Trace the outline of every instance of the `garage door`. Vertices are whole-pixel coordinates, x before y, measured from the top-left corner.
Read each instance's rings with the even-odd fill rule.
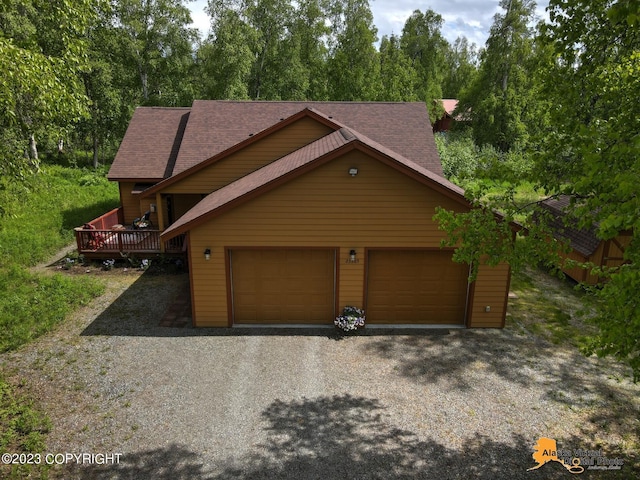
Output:
[[[234,323],[299,324],[332,324],[335,316],[335,250],[303,249],[279,249],[249,250],[242,249],[230,251],[232,295]]]
[[[389,324],[464,324],[467,290],[468,265],[452,262],[452,252],[437,250],[430,251],[418,250],[393,251],[385,250],[373,250],[368,252],[368,277],[366,315],[368,323]]]

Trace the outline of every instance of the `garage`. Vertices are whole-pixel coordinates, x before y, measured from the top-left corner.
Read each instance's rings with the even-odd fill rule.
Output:
[[[229,252],[230,274],[233,320],[234,324],[332,324],[335,314],[336,253],[334,249],[291,248],[285,249],[234,249]]]
[[[465,323],[468,283],[468,265],[452,262],[452,251],[436,250],[369,250],[367,257],[367,297],[366,308],[367,324],[402,324],[461,325]]]

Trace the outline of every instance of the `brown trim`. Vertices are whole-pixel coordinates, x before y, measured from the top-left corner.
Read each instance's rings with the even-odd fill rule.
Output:
[[[126,177],[120,178],[106,176],[109,181],[117,182],[134,183],[145,183],[156,184],[165,180],[164,178],[138,178],[132,177],[130,178]],[[143,193],[142,191],[137,194]],[[153,187],[148,187],[151,188]]]
[[[169,232],[168,239],[195,228],[215,217],[220,215],[273,189],[348,153],[355,150],[360,151],[390,166],[439,193],[453,199],[463,206],[471,210],[472,206],[464,196],[447,188],[436,181],[384,154],[375,150],[358,140],[354,140],[339,147],[303,165],[265,183],[190,221],[178,228]]]
[[[210,166],[272,134],[306,117],[311,118],[337,131],[341,128],[339,125],[312,110],[306,106],[304,109],[284,119],[217,154],[179,173],[161,181],[143,192],[146,196],[163,189]]]
[[[625,248],[615,237],[610,240],[611,241],[613,241],[617,248],[624,254],[625,252]]]
[[[340,302],[339,297],[340,287],[339,289],[340,281],[340,264],[341,248],[338,247],[334,249],[334,317],[337,317],[339,314],[339,308]]]
[[[363,271],[364,275],[363,284],[363,298],[362,302],[363,308],[365,312],[365,319],[368,306],[367,302],[368,298],[368,281],[369,259],[369,253],[372,249],[368,247],[364,247],[364,267]]]
[[[227,327],[233,327],[233,302],[232,289],[231,266],[231,249],[227,247],[224,247],[225,265],[225,279],[227,291]]]
[[[196,307],[194,290],[193,269],[192,255],[191,240],[190,234],[191,233],[187,232],[185,240],[185,244],[187,245],[188,264],[190,287],[191,305],[192,323],[192,327],[197,327],[196,314]]]
[[[509,263],[508,267],[507,278],[507,282],[505,294],[505,298],[502,319],[500,328],[504,328],[506,324],[506,315],[508,306],[508,302],[511,280],[512,276],[511,267]]]
[[[231,252],[235,250],[325,250],[334,251],[334,315],[337,316],[339,308],[339,281],[340,247],[322,246],[304,246],[300,247],[292,246],[242,246],[234,247],[224,246],[225,258],[226,281],[227,293],[228,327],[232,327],[234,323],[233,308],[232,282],[231,275]]]

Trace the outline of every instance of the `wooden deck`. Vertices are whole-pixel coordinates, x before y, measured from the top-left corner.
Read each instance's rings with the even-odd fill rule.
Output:
[[[152,229],[135,229],[122,225],[122,208],[117,208],[88,223],[92,228],[79,227],[75,229],[78,252],[88,258],[111,258],[118,257],[122,254],[163,254],[180,255],[185,254],[185,236],[180,236],[163,243],[160,237],[161,231]]]

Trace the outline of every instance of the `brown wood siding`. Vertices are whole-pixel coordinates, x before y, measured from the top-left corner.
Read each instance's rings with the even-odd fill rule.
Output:
[[[481,264],[478,271],[478,275],[474,285],[470,308],[469,318],[467,326],[475,328],[479,327],[500,328],[504,326],[509,286],[510,272],[510,266],[504,262],[494,267],[485,264]],[[490,307],[490,312],[486,311],[486,306]]]
[[[197,193],[208,194],[234,181],[324,136],[333,131],[331,128],[309,117],[305,117],[292,124],[285,129],[278,131],[255,143],[178,182],[162,190],[163,193],[181,193],[192,194]]]
[[[174,222],[187,212],[189,210],[202,200],[203,196],[200,194],[184,194],[182,195],[173,195],[172,201],[173,213],[173,220]]]
[[[457,212],[464,208],[457,202],[428,188],[394,169],[357,151],[353,151],[282,186],[250,201],[192,230],[191,234],[194,311],[198,326],[228,326],[225,260],[225,247],[253,246],[258,247],[339,247],[339,311],[347,304],[362,308],[364,299],[364,247],[438,247],[443,234],[432,220],[437,205]],[[359,263],[345,263],[350,249],[357,249]],[[359,173],[354,177],[348,176],[349,167],[358,167]],[[206,248],[211,248],[211,261],[205,261],[203,253]]]
[[[288,249],[232,249],[229,253],[232,282],[233,323],[304,324],[332,324],[335,312],[335,250],[327,249]]]
[[[467,299],[469,265],[452,262],[452,251],[431,249],[429,250],[369,250],[367,262],[367,297],[366,308],[367,322],[375,324],[433,324],[464,325]]]
[[[137,218],[141,216],[139,197],[132,194],[135,183],[131,182],[119,182],[119,186],[121,203],[123,209],[124,221],[126,225],[131,224],[135,218]]]

